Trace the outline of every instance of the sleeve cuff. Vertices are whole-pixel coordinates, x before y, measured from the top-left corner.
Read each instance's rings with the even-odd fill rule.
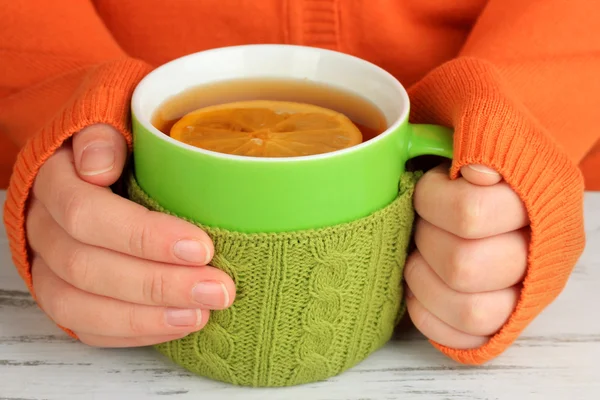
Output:
[[[527,271],[517,306],[504,326],[483,347],[467,350],[452,349],[433,342],[435,347],[454,360],[467,364],[482,364],[498,356],[512,344],[531,321],[561,293],[584,247],[585,239],[583,212],[583,178],[578,168],[550,137],[544,127],[511,94],[509,88],[503,86],[501,78],[492,65],[476,59],[461,58],[442,65],[409,90],[412,108],[411,121],[422,123],[433,123],[454,127],[454,155],[451,176],[457,179],[461,167],[470,164],[481,164],[496,169],[524,202],[530,219],[531,238],[529,250]]]
[[[87,126],[98,123],[111,124],[124,135],[129,146],[131,146],[130,119],[130,99],[136,85],[151,69],[145,62],[131,59],[123,59],[92,67],[86,74],[73,97],[45,127],[31,137],[19,154],[13,170],[7,193],[7,197],[4,210],[4,220],[13,261],[20,275],[25,282],[35,300],[35,294],[32,282],[29,252],[25,227],[25,218],[30,190],[41,166],[68,138]],[[66,330],[74,338],[74,333]]]

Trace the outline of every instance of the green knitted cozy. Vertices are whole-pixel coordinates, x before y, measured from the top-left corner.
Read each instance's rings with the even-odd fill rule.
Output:
[[[402,275],[414,217],[412,197],[417,174],[406,173],[400,181],[400,195],[385,208],[357,221],[322,229],[272,234],[246,234],[198,225],[210,235],[215,245],[215,256],[211,264],[233,276],[237,289],[237,298],[228,310],[212,312],[208,324],[200,331],[177,340],[157,345],[157,349],[176,363],[197,374],[217,380],[245,386],[266,387],[286,386],[319,381],[338,374],[357,364],[389,340],[397,322],[404,312]],[[129,183],[129,195],[132,200],[152,210],[170,213],[146,195],[132,177]]]

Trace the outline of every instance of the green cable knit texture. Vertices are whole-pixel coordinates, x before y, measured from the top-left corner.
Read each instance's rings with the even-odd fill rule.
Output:
[[[205,328],[184,338],[158,345],[157,349],[176,363],[199,375],[239,385],[269,387],[294,385],[318,381],[331,377],[355,365],[388,341],[397,322],[404,312],[402,297],[402,275],[414,217],[412,197],[417,175],[407,172],[400,182],[400,195],[387,207],[365,218],[349,223],[323,229],[273,234],[243,234],[199,225],[213,238],[216,252],[212,264],[232,276],[237,286],[237,296],[233,306],[226,310],[213,312]],[[129,186],[129,198],[153,210],[169,213],[145,194],[132,177]]]

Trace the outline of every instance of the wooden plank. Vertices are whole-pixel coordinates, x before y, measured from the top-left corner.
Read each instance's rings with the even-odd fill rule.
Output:
[[[518,341],[499,358],[482,367],[470,367],[456,364],[439,353],[416,331],[403,332],[385,347],[351,370],[326,382],[276,390],[239,388],[195,376],[176,366],[151,349],[93,349],[71,340],[50,322],[33,302],[11,263],[4,231],[0,231],[0,399],[23,400],[139,399],[313,399],[318,400],[437,399],[496,399],[583,400],[600,398],[600,319],[596,308],[600,302],[600,193],[586,194],[586,226],[588,245],[566,288],[557,301],[550,306],[531,324]],[[0,205],[4,199],[4,193],[0,191]]]

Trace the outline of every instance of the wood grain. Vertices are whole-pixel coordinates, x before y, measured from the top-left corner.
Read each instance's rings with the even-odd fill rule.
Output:
[[[586,197],[585,210],[588,245],[563,293],[543,314],[532,323],[517,342],[501,356],[483,367],[472,367],[459,365],[441,355],[415,330],[402,331],[388,345],[348,372],[324,382],[283,389],[253,389],[241,388],[197,377],[174,365],[151,349],[93,349],[71,340],[50,322],[37,307],[12,266],[4,232],[0,231],[0,400],[165,399],[312,399],[316,400],[463,399],[488,400],[496,399],[589,400],[600,398],[600,256],[600,193],[588,193]],[[4,200],[4,193],[0,191],[0,205]]]

